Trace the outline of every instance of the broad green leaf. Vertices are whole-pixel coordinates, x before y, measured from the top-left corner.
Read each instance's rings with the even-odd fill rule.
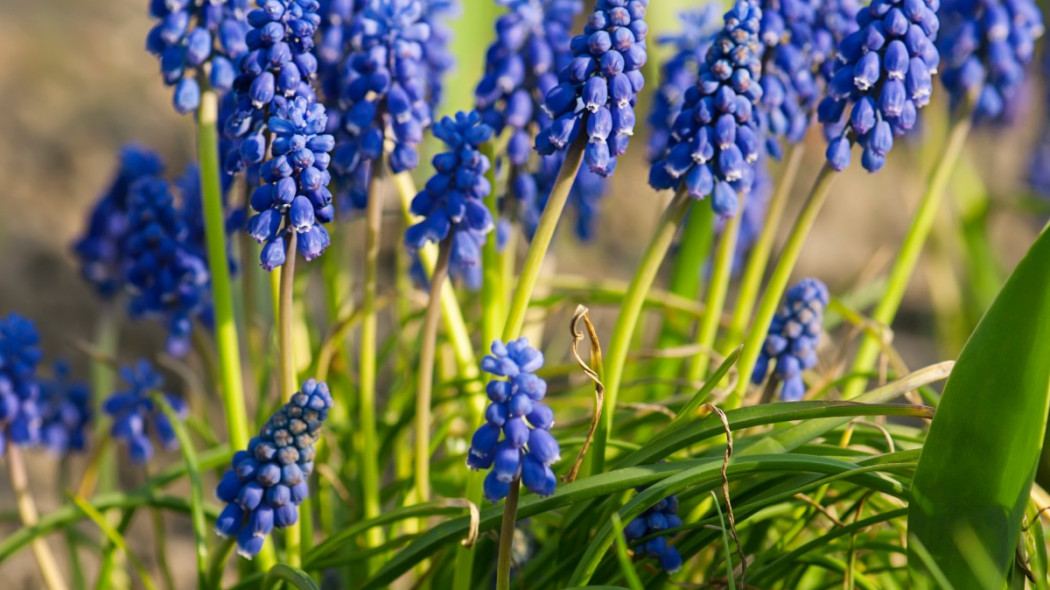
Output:
[[[909,536],[916,538],[956,590],[985,589],[986,570],[975,571],[971,556],[987,554],[1000,589],[1005,583],[1016,548],[1025,509],[1041,449],[1050,401],[1050,233],[1044,231],[1013,273],[963,349],[947,383],[921,455],[912,486],[912,500],[909,512]],[[921,557],[912,549],[909,562],[914,588],[936,587]]]

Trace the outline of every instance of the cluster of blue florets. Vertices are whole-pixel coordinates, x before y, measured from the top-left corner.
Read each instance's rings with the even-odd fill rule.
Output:
[[[0,320],[0,454],[5,450],[8,436],[13,444],[28,445],[35,443],[39,427],[39,400],[40,390],[36,375],[37,367],[43,357],[39,344],[39,336],[34,324],[24,317],[12,313]]]
[[[129,202],[125,279],[130,295],[128,302],[129,315],[134,318],[155,317],[165,322],[169,332],[166,348],[173,356],[183,356],[189,349],[194,319],[210,306],[210,274],[206,262],[187,246],[188,230],[175,206],[167,181],[157,178],[143,178],[131,188]]]
[[[275,115],[270,117],[267,127],[272,136],[271,157],[259,166],[259,175],[263,184],[252,193],[250,204],[256,214],[248,221],[248,233],[263,246],[260,257],[263,268],[271,270],[285,263],[287,255],[287,240],[294,231],[298,249],[306,260],[312,260],[321,255],[330,244],[330,237],[323,225],[334,221],[335,213],[331,194],[327,187],[331,179],[328,169],[335,140],[333,136],[324,133],[327,123],[327,115],[323,106],[300,96],[290,100],[275,100]]]
[[[754,165],[761,152],[761,132],[753,112],[763,93],[759,82],[763,47],[758,37],[762,13],[757,3],[751,0],[739,0],[725,16],[725,26],[715,40],[700,71],[697,85],[687,91],[683,107],[672,127],[671,140],[666,154],[652,164],[649,184],[658,189],[684,187],[693,198],[702,199],[710,195],[713,209],[721,216],[734,216],[739,208],[738,195],[746,195],[750,190],[755,176]]]
[[[544,107],[553,120],[550,126],[541,131],[535,142],[536,149],[540,154],[549,155],[565,149],[582,132],[587,133],[588,141],[583,157],[591,171],[608,177],[615,169],[616,157],[625,153],[635,125],[634,104],[645,82],[641,69],[647,62],[646,38],[649,28],[644,20],[649,0],[599,0],[582,33],[569,42],[573,58],[559,74],[559,83],[545,96]]]
[[[429,102],[433,108],[442,103],[444,96],[444,79],[447,73],[452,70],[455,65],[455,56],[452,51],[451,44],[453,35],[451,29],[447,23],[448,19],[459,15],[461,7],[458,0],[427,0],[425,21],[430,25],[430,36],[424,44],[424,56],[427,66],[427,72],[429,91]]]
[[[425,47],[431,35],[431,28],[427,21],[427,5],[420,0],[367,0],[355,16],[349,30],[349,47],[343,60],[331,70],[337,78],[334,82],[325,82],[326,99],[341,115],[341,121],[335,123],[337,143],[333,158],[342,201],[355,209],[367,206],[367,192],[373,169],[385,151],[389,157],[389,167],[395,174],[414,169],[419,161],[417,147],[432,119],[429,66],[425,60]],[[393,144],[390,149],[384,145],[388,140]]]
[[[560,153],[550,156],[540,156],[537,170],[531,175],[521,175],[513,178],[514,188],[513,194],[521,203],[520,211],[521,221],[527,237],[531,239],[536,230],[562,166],[563,158]],[[574,228],[576,236],[583,241],[590,240],[594,234],[602,200],[607,190],[607,179],[585,168],[580,168],[570,190],[566,207],[574,210],[575,222]]]
[[[275,528],[286,528],[298,521],[298,507],[309,495],[308,479],[314,469],[315,447],[323,424],[334,402],[327,386],[312,379],[303,383],[302,388],[268,420],[258,435],[251,439],[246,450],[238,450],[232,457],[232,468],[226,471],[216,489],[216,496],[227,505],[216,520],[216,532],[223,537],[235,537],[239,554],[250,559],[261,550],[265,537]]]
[[[164,167],[161,158],[155,152],[136,145],[127,145],[122,149],[116,174],[108,189],[100,196],[89,217],[85,233],[74,245],[74,252],[80,262],[81,274],[86,281],[93,286],[97,294],[104,299],[111,299],[123,292],[124,278],[125,243],[128,230],[128,213],[131,188],[139,179],[161,175]]]
[[[678,16],[683,28],[678,34],[661,36],[657,43],[670,45],[675,52],[661,67],[660,83],[654,94],[650,114],[647,120],[650,126],[649,155],[650,162],[658,160],[666,154],[672,140],[672,127],[684,104],[686,92],[696,85],[701,66],[705,62],[707,54],[722,24],[720,8],[716,3],[707,3],[700,9],[684,12]]]
[[[151,0],[149,4],[150,16],[159,21],[151,30],[147,38],[147,49],[159,58],[164,83],[174,87],[173,104],[178,113],[189,113],[200,106],[201,90],[197,77],[205,64],[210,64],[209,82],[212,87],[221,92],[231,90],[236,74],[235,64],[249,51],[245,41],[248,27],[244,19],[251,4],[250,0]]]
[[[783,382],[781,397],[784,401],[799,401],[805,393],[805,385],[802,379],[802,372],[815,366],[817,359],[816,350],[822,330],[824,311],[829,302],[827,286],[815,279],[803,279],[787,291],[785,304],[775,316],[769,327],[768,334],[751,377],[753,383],[760,384],[765,378],[773,362],[773,374]]]
[[[818,101],[820,90],[814,70],[818,65],[813,58],[821,54],[810,51],[817,22],[817,2],[807,0],[763,1],[760,37],[766,47],[763,60],[761,83],[763,90],[761,105],[757,113],[767,137],[766,145],[771,156],[779,159],[781,152],[780,138],[792,144],[800,142],[809,126],[811,115]]]
[[[636,551],[659,560],[661,567],[668,573],[676,573],[682,566],[683,562],[680,554],[676,548],[668,544],[665,536],[659,535],[660,531],[680,527],[683,523],[677,515],[679,504],[675,496],[671,495],[645,510],[642,515],[634,519],[624,527],[624,535],[629,544],[648,536],[657,535],[643,542],[636,543]]]
[[[816,7],[816,19],[809,48],[813,62],[817,67],[817,73],[825,83],[830,82],[836,68],[839,44],[845,37],[858,30],[857,13],[862,9],[859,0],[819,0]]]
[[[449,150],[434,157],[433,162],[435,173],[412,201],[411,212],[424,218],[405,230],[405,244],[412,249],[420,249],[428,242],[440,242],[451,235],[467,232],[475,235],[475,239],[454,240],[453,246],[458,247],[460,259],[464,261],[469,257],[472,244],[476,261],[477,254],[476,243],[493,229],[493,218],[483,200],[493,190],[485,175],[491,164],[478,148],[492,137],[492,128],[481,122],[481,116],[476,112],[467,113],[457,113],[455,118],[445,117],[433,126],[433,135],[445,143]]]
[[[154,451],[150,437],[151,432],[166,450],[178,449],[179,443],[169,418],[155,402],[152,396],[156,394],[161,395],[180,420],[188,414],[188,408],[182,398],[160,391],[163,386],[163,378],[148,361],[140,360],[133,366],[122,367],[118,373],[128,386],[127,390],[112,394],[103,402],[103,411],[113,419],[111,434],[113,438],[126,444],[132,462],[143,465],[152,458]]]
[[[893,138],[904,134],[915,126],[918,109],[929,103],[932,91],[932,75],[937,71],[940,58],[935,42],[940,25],[937,15],[940,0],[877,0],[857,13],[859,30],[845,37],[839,44],[839,63],[828,85],[828,95],[819,103],[818,114],[829,140],[826,156],[831,168],[841,171],[849,166],[851,145],[856,141],[863,149],[862,164],[870,173],[881,169],[893,144]]]
[[[553,411],[541,401],[546,393],[547,383],[534,372],[543,366],[543,354],[530,346],[525,337],[505,344],[497,339],[491,346],[491,354],[482,359],[482,370],[505,379],[492,379],[485,388],[491,402],[485,412],[486,422],[474,433],[466,464],[472,469],[492,469],[483,481],[486,499],[496,502],[508,495],[512,482],[520,477],[523,485],[537,494],[548,496],[554,493],[557,480],[550,466],[560,459],[560,447],[549,431],[554,422]]]
[[[1035,43],[1044,31],[1043,20],[1039,7],[1031,0],[944,0],[939,14],[942,24],[937,43],[942,59],[942,82],[950,94],[953,104],[958,104],[970,93],[976,98],[974,116],[978,121],[1001,121],[1010,104],[1017,101],[1026,77],[1026,69],[1033,59]]]
[[[87,427],[92,417],[91,402],[91,389],[84,383],[72,379],[69,366],[65,362],[57,361],[53,364],[52,378],[40,381],[39,416],[39,426],[36,430],[36,443],[59,455],[85,450],[87,441]]]

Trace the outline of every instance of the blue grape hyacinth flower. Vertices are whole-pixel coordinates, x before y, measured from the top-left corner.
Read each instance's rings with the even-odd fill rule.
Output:
[[[824,125],[829,144],[826,153],[828,163],[834,170],[841,171],[849,166],[853,142],[863,149],[862,166],[871,173],[881,169],[896,137],[905,134],[915,126],[918,110],[929,103],[932,92],[932,77],[938,70],[940,58],[935,42],[940,25],[937,14],[940,0],[877,0],[857,13],[858,30],[844,38],[839,45],[839,62],[828,85],[828,94],[818,105],[818,118]]]
[[[112,418],[111,437],[126,444],[132,463],[144,464],[152,458],[154,450],[150,437],[151,432],[166,450],[178,449],[179,443],[169,418],[153,400],[152,395],[161,394],[180,420],[188,415],[188,408],[182,398],[162,391],[163,379],[147,360],[139,360],[135,365],[122,367],[118,373],[127,385],[127,389],[113,394],[103,402],[103,411]]]
[[[124,291],[125,244],[128,230],[129,195],[132,187],[139,179],[158,176],[163,172],[164,166],[160,156],[151,150],[130,143],[122,148],[116,173],[108,188],[98,199],[89,217],[83,234],[73,245],[73,251],[80,264],[80,274],[94,289],[97,295],[105,300],[111,300]]]
[[[1008,105],[1017,101],[1027,76],[1026,71],[1033,59],[1036,40],[1045,32],[1040,8],[1032,0],[943,0],[939,14],[942,25],[937,41],[942,60],[942,82],[949,93],[953,106],[960,104],[969,94],[975,97],[974,120],[988,122],[1004,122]]]
[[[492,137],[492,128],[481,122],[481,117],[476,111],[468,113],[457,113],[455,118],[446,117],[434,125],[432,134],[447,145],[448,150],[433,157],[435,173],[411,202],[411,212],[424,218],[405,230],[405,245],[411,249],[418,250],[428,242],[440,242],[451,235],[468,232],[479,238],[488,234],[494,227],[494,221],[483,200],[493,190],[485,175],[492,163],[479,150],[480,146]],[[459,261],[478,260],[480,252],[476,245],[479,239],[453,240]]]
[[[247,449],[238,451],[233,455],[231,468],[225,472],[216,489],[216,497],[227,504],[217,519],[215,529],[218,536],[236,538],[238,554],[250,559],[260,552],[266,536],[275,528],[284,528],[295,524],[298,519],[298,507],[309,495],[308,479],[313,471],[317,443],[322,426],[334,403],[327,385],[311,379],[302,384],[302,388],[269,419],[257,435],[250,440]]]
[[[668,545],[666,536],[656,536],[644,542],[635,542],[644,537],[656,534],[664,530],[680,527],[683,523],[678,515],[679,503],[675,496],[671,495],[645,510],[642,515],[634,519],[624,527],[624,535],[626,540],[634,545],[637,552],[658,560],[662,568],[669,574],[673,574],[681,568],[683,563],[681,555],[675,547]]]
[[[39,335],[33,322],[14,312],[0,319],[0,455],[5,451],[9,436],[11,444],[30,445],[35,443],[39,432],[40,418],[39,398],[40,387],[36,372],[43,355],[39,345]]]
[[[582,131],[587,134],[587,145],[584,150],[584,160],[591,171],[602,176],[611,176],[616,164],[616,157],[625,153],[636,122],[634,108],[638,94],[644,86],[643,67],[647,62],[646,38],[649,30],[645,20],[649,0],[598,0],[582,34],[574,37],[569,44],[574,57],[559,74],[559,84],[548,92],[543,105],[553,122],[536,137],[535,148],[543,156],[566,150]]]
[[[492,502],[497,502],[509,494],[512,483],[519,477],[524,486],[543,497],[554,493],[557,481],[550,466],[560,459],[560,447],[549,431],[555,422],[551,408],[542,403],[547,387],[546,381],[534,374],[545,363],[542,353],[531,347],[525,337],[505,344],[498,339],[491,345],[491,354],[482,359],[482,369],[499,378],[489,381],[486,390],[491,402],[485,412],[485,423],[474,433],[466,464],[473,470],[491,469],[484,481],[484,496]]]
[[[780,398],[785,401],[800,401],[805,393],[805,385],[802,379],[802,372],[815,366],[817,359],[816,350],[822,330],[824,311],[829,302],[829,294],[826,286],[817,279],[803,279],[787,291],[785,304],[775,316],[768,329],[768,334],[750,380],[756,385],[762,383],[772,364],[773,374],[784,383]]]
[[[332,135],[324,133],[328,117],[322,104],[309,102],[304,96],[287,101],[278,101],[274,115],[270,117],[267,127],[273,137],[271,158],[260,165],[259,174],[263,184],[252,193],[249,206],[257,213],[248,220],[247,229],[250,236],[263,245],[260,258],[263,268],[270,271],[286,262],[288,241],[292,232],[296,234],[298,250],[308,262],[321,255],[330,244],[330,237],[323,224],[333,222],[335,215],[332,196],[327,187],[331,179],[328,169],[335,140]]]
[[[159,58],[162,77],[166,85],[174,87],[173,104],[177,112],[185,114],[195,110],[200,106],[201,88],[198,79],[207,68],[210,87],[222,92],[231,90],[236,72],[236,63],[249,51],[244,39],[249,29],[245,17],[250,7],[250,0],[149,0],[149,15],[158,21],[147,35],[146,49]]]
[[[831,81],[836,67],[839,44],[845,37],[860,29],[856,17],[862,6],[858,0],[812,0],[817,2],[816,13],[816,21],[809,47],[814,63],[818,64],[817,71],[820,78],[825,84]]]
[[[701,67],[697,84],[687,91],[683,108],[673,124],[670,144],[666,154],[651,165],[649,182],[656,189],[685,189],[692,198],[701,199],[711,195],[711,207],[721,216],[734,216],[739,208],[738,195],[747,196],[755,177],[754,167],[762,149],[762,134],[754,110],[763,94],[760,82],[763,47],[758,36],[763,13],[756,1],[738,0],[732,9],[725,14],[725,22]]]
[[[206,263],[187,242],[188,234],[187,227],[176,207],[167,182],[157,178],[145,178],[136,182],[130,191],[126,251],[125,282],[129,291],[128,310],[132,318],[155,317],[165,322],[169,333],[166,345],[167,352],[175,356],[184,356],[189,349],[194,320],[210,306],[210,273]]]
[[[58,455],[82,451],[86,448],[87,438],[87,428],[93,414],[91,407],[91,390],[85,383],[73,380],[68,364],[63,361],[56,361],[53,365],[52,377],[40,381],[39,418],[39,433],[35,442]]]

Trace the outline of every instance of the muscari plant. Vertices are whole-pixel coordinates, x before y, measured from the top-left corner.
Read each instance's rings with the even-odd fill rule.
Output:
[[[90,388],[62,361],[46,372],[35,323],[14,313],[0,320],[0,445],[22,526],[0,541],[0,565],[32,552],[45,588],[87,587],[87,571],[98,571],[96,587],[118,586],[128,565],[142,587],[295,588],[661,587],[764,588],[1045,588],[1050,586],[1043,475],[1036,476],[1050,401],[1050,235],[1042,234],[1006,281],[954,362],[910,370],[891,329],[975,124],[1007,127],[1019,119],[1042,26],[1041,11],[1029,0],[747,0],[698,6],[680,15],[646,0],[410,0],[153,0],[147,41],[179,113],[194,115],[199,160],[172,179],[159,153],[129,143],[72,249],[82,276],[103,307],[94,344],[76,346],[93,366]],[[886,276],[850,289],[844,276],[819,276],[788,284],[825,201],[862,198],[836,190],[856,148],[870,181],[891,195],[913,169],[900,152],[920,153],[931,174]],[[628,197],[633,208],[663,209],[627,283],[564,276],[554,269],[551,252],[628,240],[602,233]],[[69,502],[41,516],[23,455],[41,446],[62,459]],[[153,347],[118,343],[125,317],[160,333]],[[1046,186],[1046,141],[1039,141],[1028,181],[1037,190]],[[171,568],[167,556],[176,543],[192,544],[195,566]],[[554,240],[570,204],[576,234],[593,245]],[[152,546],[130,527],[143,508],[154,516]],[[454,45],[481,57],[478,72],[457,68]],[[613,307],[615,320],[593,322],[584,305]],[[821,167],[808,194],[793,189],[809,166]],[[632,185],[628,169],[646,170],[650,194]],[[165,526],[164,516],[189,519],[191,535]],[[561,305],[580,303],[566,336]],[[930,256],[952,270],[942,243]]]

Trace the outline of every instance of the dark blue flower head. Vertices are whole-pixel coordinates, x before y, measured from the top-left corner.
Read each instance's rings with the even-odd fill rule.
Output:
[[[180,215],[187,227],[186,247],[200,258],[207,262],[206,230],[204,220],[202,186],[199,166],[195,163],[189,163],[182,174],[173,181],[181,198]],[[226,196],[234,177],[228,174],[223,174],[221,178],[223,193],[223,206],[228,212],[225,226],[226,234],[230,235],[245,228],[245,212],[243,208],[234,208],[230,210]],[[231,249],[228,253],[230,273],[236,273],[237,266]],[[233,247],[231,242],[227,248]]]
[[[404,243],[411,249],[421,249],[427,242],[440,242],[450,235],[469,231],[479,237],[484,236],[493,229],[493,219],[483,200],[493,190],[485,175],[491,164],[479,150],[480,145],[492,138],[492,128],[482,123],[480,114],[474,111],[468,113],[457,113],[455,119],[446,117],[434,125],[433,132],[449,149],[433,158],[435,173],[412,201],[411,212],[424,218],[407,229]],[[466,247],[477,240],[463,240],[456,243],[456,247]]]
[[[725,26],[718,35],[701,67],[697,84],[687,91],[683,107],[672,127],[671,140],[666,154],[651,165],[649,182],[656,189],[684,188],[692,198],[702,199],[711,194],[711,204],[715,212],[723,216],[734,216],[739,206],[738,195],[745,196],[751,189],[755,174],[754,166],[760,155],[762,134],[753,111],[763,94],[760,79],[763,48],[759,38],[762,11],[754,0],[739,0],[725,16]]]
[[[722,24],[720,8],[717,3],[708,3],[701,9],[680,13],[679,18],[683,28],[679,33],[658,37],[658,43],[670,45],[675,52],[661,67],[660,83],[655,93],[650,114],[647,120],[650,126],[649,155],[650,162],[661,159],[666,153],[671,141],[672,127],[682,109],[687,91],[696,85],[701,67]]]
[[[162,173],[164,166],[159,156],[151,150],[132,144],[122,148],[118,168],[108,189],[99,197],[89,218],[83,235],[74,243],[73,250],[80,263],[82,277],[93,286],[97,294],[104,299],[111,299],[123,291],[124,281],[125,242],[128,229],[128,205],[131,186],[141,178],[158,176]]]
[[[455,66],[455,56],[451,48],[453,33],[446,20],[460,15],[461,9],[460,2],[456,0],[428,0],[426,8],[426,20],[431,26],[430,36],[424,44],[424,57],[427,67],[427,72],[429,91],[429,102],[432,108],[442,104],[444,96],[444,80],[446,76]]]
[[[645,82],[641,69],[647,61],[646,38],[649,30],[645,21],[648,0],[598,0],[582,34],[573,38],[570,43],[573,58],[559,74],[559,84],[548,92],[543,107],[554,121],[536,137],[535,146],[539,154],[548,155],[565,150],[581,131],[587,133],[588,141],[583,158],[592,172],[608,177],[615,168],[616,157],[625,153],[635,125],[634,104]]]
[[[929,103],[932,90],[932,76],[937,70],[940,58],[935,42],[940,25],[937,15],[940,0],[877,0],[857,13],[858,30],[844,38],[839,45],[839,62],[828,85],[828,94],[818,106],[818,118],[824,125],[829,141],[826,156],[831,168],[840,171],[849,166],[851,145],[855,142],[863,148],[862,166],[871,173],[882,168],[896,136],[903,135],[915,126],[918,109]]]
[[[188,351],[194,319],[209,306],[210,274],[205,260],[197,255],[194,248],[188,245],[188,231],[184,221],[174,205],[174,200],[166,181],[156,178],[143,178],[131,188],[126,245],[125,283],[130,293],[128,304],[129,313],[133,318],[156,317],[166,322],[169,332],[166,348],[171,355],[182,356]]]
[[[152,395],[160,393],[181,420],[187,415],[188,409],[183,399],[168,393],[162,393],[163,379],[154,369],[148,361],[140,360],[135,365],[121,368],[119,373],[128,386],[127,390],[114,393],[103,402],[103,410],[113,421],[110,434],[113,438],[126,444],[132,461],[139,464],[147,463],[153,456],[153,445],[150,438],[151,432],[166,450],[178,449],[178,440],[168,416],[154,402]]]
[[[679,504],[675,496],[671,495],[645,510],[642,515],[634,519],[624,527],[624,535],[627,541],[636,545],[637,552],[659,560],[661,566],[667,573],[672,574],[678,571],[681,567],[683,562],[680,554],[675,547],[668,545],[666,536],[659,535],[660,531],[680,527],[683,523],[677,515]],[[657,535],[643,542],[638,540],[653,535]]]
[[[39,398],[41,389],[35,372],[42,357],[37,330],[33,322],[19,315],[12,313],[0,320],[0,454],[6,447],[8,435],[14,444],[29,445],[34,443],[39,432],[40,418]]]
[[[784,383],[780,398],[786,401],[799,401],[806,391],[801,372],[815,366],[817,359],[816,350],[822,329],[824,311],[829,302],[827,286],[815,279],[803,279],[787,291],[785,304],[770,323],[767,337],[751,377],[753,383],[760,384],[765,378],[773,362],[773,373]]]
[[[149,15],[159,22],[149,31],[146,44],[147,50],[159,58],[161,71],[165,85],[174,86],[173,104],[178,113],[186,113],[196,110],[200,105],[201,91],[198,79],[206,65],[210,65],[209,84],[221,93],[232,89],[236,71],[235,65],[248,50],[245,39],[248,29],[245,17],[250,7],[249,0],[149,0]]]
[[[261,255],[261,265],[269,271],[285,263],[287,252],[287,239],[294,230],[297,237],[297,247],[306,260],[312,260],[321,255],[330,243],[330,237],[323,225],[333,221],[335,213],[327,186],[331,179],[328,169],[334,137],[324,133],[328,117],[322,104],[309,102],[304,96],[276,102],[277,108],[268,121],[268,129],[273,136],[270,159],[260,164],[259,173],[263,184],[252,193],[250,204],[256,213],[247,223],[248,233],[258,242],[264,244]]]
[[[39,413],[39,429],[35,443],[44,446],[59,455],[86,449],[87,427],[92,416],[91,403],[91,390],[85,383],[72,380],[69,367],[65,362],[58,361],[53,364],[53,377],[48,380],[42,380],[40,386]]]
[[[560,459],[560,447],[549,431],[554,422],[553,411],[541,401],[546,393],[547,383],[535,373],[544,363],[543,354],[531,347],[525,337],[505,344],[497,339],[491,346],[492,354],[483,358],[481,365],[483,370],[499,378],[489,381],[486,390],[491,402],[485,412],[486,422],[474,433],[466,464],[472,469],[491,469],[484,482],[485,497],[495,503],[508,495],[512,481],[519,477],[527,488],[545,497],[554,493],[557,480],[550,466]]]
[[[226,471],[215,491],[219,500],[228,503],[216,521],[216,533],[223,537],[235,537],[239,554],[250,559],[261,550],[265,537],[275,528],[286,528],[298,521],[298,506],[309,496],[308,479],[314,469],[315,446],[320,436],[320,430],[334,402],[326,384],[311,379],[303,383],[302,388],[268,420],[258,435],[251,439],[246,450],[238,450],[232,457],[232,468]]]
[[[1026,70],[1033,58],[1035,42],[1044,32],[1043,20],[1039,7],[1031,0],[944,0],[939,14],[942,26],[936,42],[942,58],[942,81],[950,95],[953,105],[960,103],[969,93],[976,98],[975,120],[1003,122],[1007,105],[1018,100],[1026,75]]]
[[[333,158],[341,198],[354,208],[365,208],[373,164],[386,152],[389,156],[389,167],[395,173],[411,170],[418,165],[418,144],[422,141],[424,129],[432,122],[432,70],[426,59],[426,46],[431,36],[427,3],[421,0],[367,0],[354,17],[349,30],[349,42],[336,69],[336,81],[323,83],[326,90],[325,100],[341,115],[341,120],[335,121],[337,145]]]
[[[817,64],[817,72],[822,80],[827,84],[832,79],[836,65],[839,44],[845,37],[859,29],[856,16],[862,7],[858,0],[822,0],[817,2],[816,13],[816,22],[813,28],[810,49],[812,56],[813,63]]]

